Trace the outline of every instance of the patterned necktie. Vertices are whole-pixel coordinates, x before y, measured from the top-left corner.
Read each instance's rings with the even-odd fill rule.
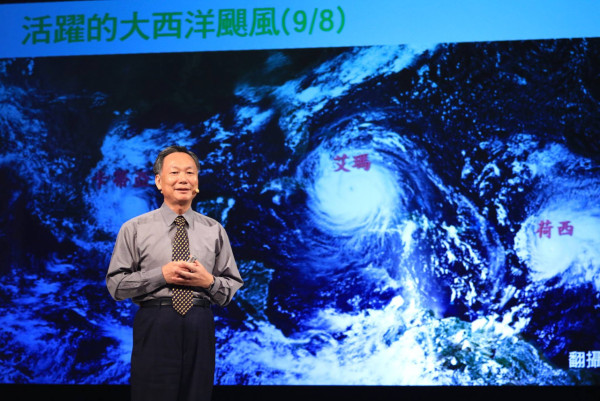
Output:
[[[187,261],[190,257],[188,236],[185,227],[186,219],[182,216],[177,216],[175,222],[177,229],[173,242],[172,257],[172,261]],[[172,300],[174,309],[183,316],[192,306],[192,299],[193,297],[192,290],[187,287],[181,286],[175,286],[173,289],[173,296]]]

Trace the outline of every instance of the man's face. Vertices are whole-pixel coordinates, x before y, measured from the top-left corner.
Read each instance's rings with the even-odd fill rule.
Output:
[[[155,176],[156,187],[161,190],[164,196],[165,203],[172,208],[177,207],[189,207],[195,195],[198,184],[198,171],[193,159],[188,154],[180,152],[168,154],[164,159],[161,174]]]

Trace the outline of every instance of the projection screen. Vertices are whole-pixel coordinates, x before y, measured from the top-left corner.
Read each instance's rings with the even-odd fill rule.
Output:
[[[200,157],[199,194],[193,208],[219,221],[227,229],[245,284],[228,307],[215,309],[217,348],[215,384],[225,386],[503,386],[598,386],[600,373],[600,6],[589,1],[427,1],[261,1],[96,1],[0,5],[0,156],[1,342],[0,376],[5,384],[127,385],[135,303],[111,299],[104,280],[118,229],[128,219],[161,206],[161,197],[155,186],[151,166],[159,150],[171,144],[186,145]]]

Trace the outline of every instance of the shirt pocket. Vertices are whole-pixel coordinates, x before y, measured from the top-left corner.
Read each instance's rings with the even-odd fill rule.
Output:
[[[190,253],[197,258],[202,265],[206,268],[209,273],[213,273],[216,257],[216,247],[214,243],[211,244],[209,241],[194,241],[194,244],[190,243]]]

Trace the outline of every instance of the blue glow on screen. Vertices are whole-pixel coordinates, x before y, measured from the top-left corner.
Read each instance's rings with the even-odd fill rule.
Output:
[[[220,385],[598,385],[600,381],[600,206],[599,77],[600,39],[585,38],[411,45],[361,46],[226,52],[0,59],[0,183],[0,248],[1,252],[0,375],[2,383],[128,384],[132,322],[137,307],[129,301],[114,302],[103,280],[119,226],[127,219],[160,206],[151,170],[157,151],[173,143],[188,146],[200,156],[200,192],[195,209],[220,221],[228,232],[245,284],[227,308],[214,308],[217,330],[217,367],[214,381]]]

